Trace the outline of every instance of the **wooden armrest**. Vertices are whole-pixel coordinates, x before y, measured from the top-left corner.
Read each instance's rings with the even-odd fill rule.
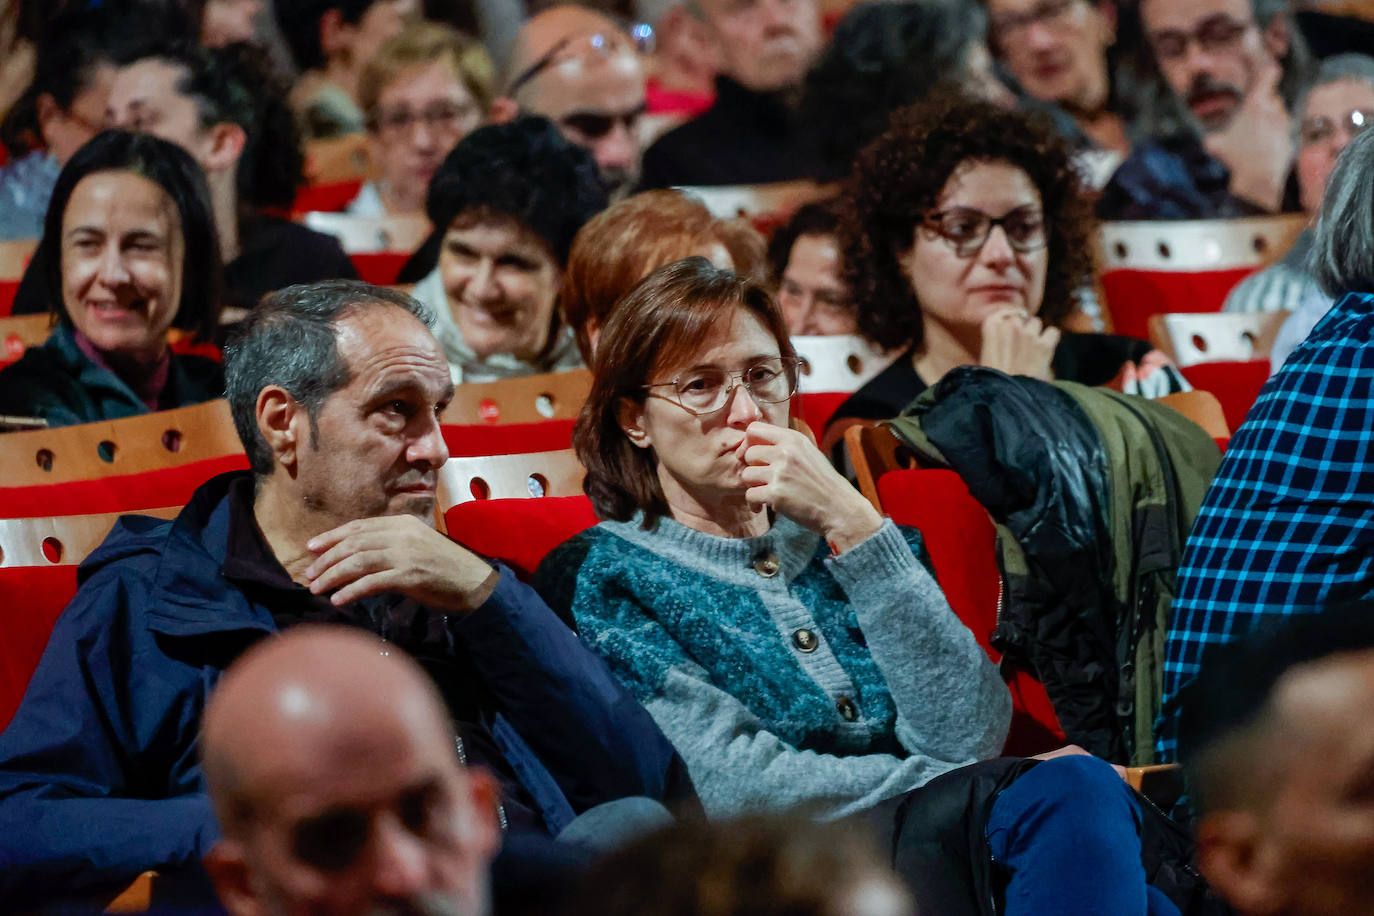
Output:
[[[115,896],[105,907],[103,912],[114,914],[147,912],[151,906],[154,880],[158,877],[156,871],[146,871],[138,876],[129,886]]]

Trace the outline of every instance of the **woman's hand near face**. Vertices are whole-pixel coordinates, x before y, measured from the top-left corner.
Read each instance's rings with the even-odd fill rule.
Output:
[[[843,553],[876,533],[882,524],[882,518],[872,505],[837,472],[816,445],[804,433],[756,420],[747,427],[738,452],[746,465],[742,477],[748,485],[746,496],[750,504],[760,508],[766,506],[824,537],[837,553]]]
[[[981,324],[982,340],[979,364],[1012,375],[1022,375],[1044,380],[1052,380],[1051,361],[1061,335],[1058,328],[1044,325],[1040,319],[1016,307],[1010,307],[991,313]]]

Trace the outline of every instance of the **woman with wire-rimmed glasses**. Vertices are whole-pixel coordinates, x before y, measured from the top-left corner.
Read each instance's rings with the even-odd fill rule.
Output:
[[[1164,356],[1145,342],[1120,336],[1071,332],[1063,327],[1091,285],[1093,216],[1080,177],[1073,167],[1070,150],[1047,120],[959,96],[940,96],[904,112],[856,160],[842,229],[845,262],[860,333],[887,349],[905,348],[906,352],[839,407],[831,424],[845,418],[888,419],[900,413],[915,397],[958,365],[981,365],[1046,380],[1062,379],[1154,396],[1181,389],[1185,384]]]
[[[981,796],[976,784],[995,771],[996,800],[939,807],[941,829],[969,844],[969,856],[1013,875],[1002,914],[1146,914],[1147,889],[1140,864],[1139,809],[1131,792],[1108,763],[1075,753],[1044,761],[991,761],[1006,739],[1011,699],[995,668],[951,609],[928,567],[920,532],[887,521],[835,471],[807,435],[787,428],[798,365],[781,314],[762,287],[691,257],[654,271],[617,305],[603,329],[593,368],[593,385],[574,432],[574,447],[588,471],[584,486],[603,522],[558,547],[541,564],[534,584],[637,697],[680,752],[709,817],[798,807],[821,820],[862,815],[886,843],[930,828],[919,795],[933,778],[960,781],[964,797]],[[901,862],[919,897],[944,859]],[[947,906],[926,897],[922,912],[984,912]],[[955,888],[964,879],[956,873],[937,882]]]

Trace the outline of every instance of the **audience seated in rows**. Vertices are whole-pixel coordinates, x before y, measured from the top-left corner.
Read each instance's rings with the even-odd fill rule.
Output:
[[[108,420],[208,401],[221,396],[224,382],[221,364],[206,357],[171,353],[167,332],[174,327],[210,340],[216,331],[219,312],[220,261],[208,191],[200,168],[180,147],[148,135],[107,130],[80,149],[61,172],[49,205],[44,236],[31,270],[41,273],[54,293],[46,305],[57,326],[43,346],[28,349],[19,361],[0,371],[0,414],[41,418],[51,427]]]
[[[852,201],[844,260],[860,333],[882,348],[908,350],[839,407],[834,418],[886,419],[898,415],[914,398],[956,366],[979,365],[1042,379],[1054,378],[1158,394],[1179,389],[1177,372],[1148,343],[1123,337],[1062,331],[1060,325],[1074,310],[1090,277],[1091,210],[1066,145],[1045,120],[958,97],[940,97],[897,115],[891,128],[860,155],[851,184]]]
[[[1097,206],[1103,219],[1212,219],[1298,210],[1299,204],[1291,176],[1293,137],[1288,113],[1298,90],[1308,78],[1309,54],[1286,3],[1269,0],[1141,0],[1137,7],[1144,44],[1137,51],[1151,77],[1150,89],[1167,117],[1156,111],[1149,139],[1139,145],[1112,177]]]
[[[589,150],[595,160],[608,193],[614,200],[631,192],[639,180],[643,150],[640,120],[646,110],[646,69],[631,38],[612,21],[594,10],[578,6],[554,6],[533,16],[520,28],[506,72],[502,96],[493,107],[493,121],[508,121],[521,114],[541,115],[551,120],[568,141]]]
[[[305,621],[361,626],[416,657],[433,676],[461,736],[468,762],[491,771],[500,786],[508,848],[549,852],[538,860],[586,856],[575,848],[548,850],[548,841],[602,803],[637,796],[690,808],[696,800],[681,760],[647,714],[529,587],[433,530],[437,471],[449,455],[437,419],[454,390],[426,308],[403,294],[348,280],[280,290],[251,315],[227,357],[227,398],[252,470],[214,477],[199,489],[175,521],[125,516],[83,568],[83,585],[59,621],[12,723],[0,736],[0,892],[8,905],[131,878],[145,870],[192,866],[220,838],[197,758],[197,734],[207,695],[227,665],[257,638]],[[605,836],[621,819],[590,816]],[[536,890],[538,874],[513,876]]]
[[[1159,742],[1162,759],[1173,759],[1179,693],[1195,675],[1204,651],[1276,618],[1313,613],[1326,605],[1366,597],[1374,587],[1374,550],[1368,535],[1374,496],[1368,466],[1368,441],[1374,425],[1374,376],[1368,371],[1374,356],[1374,197],[1374,131],[1365,131],[1347,146],[1330,177],[1314,235],[1311,261],[1318,284],[1336,303],[1264,388],[1242,426],[1235,432],[1193,527],[1178,574],[1178,590],[1166,643],[1163,719]]]
[[[1354,136],[1374,121],[1374,58],[1349,53],[1321,61],[1311,83],[1304,90],[1295,109],[1298,143],[1295,169],[1304,213],[1316,220],[1326,183],[1338,157]],[[1270,355],[1273,372],[1277,372],[1294,348],[1309,334],[1333,302],[1317,285],[1307,263],[1312,247],[1312,228],[1306,228],[1279,262],[1242,280],[1226,297],[1223,310],[1242,312],[1286,310],[1292,313],[1275,338]]]
[[[80,146],[92,138],[103,125],[111,83],[124,46],[134,38],[128,18],[115,8],[68,14],[53,24],[53,37],[39,48],[33,79],[17,106],[5,118],[3,139],[12,160],[0,170],[0,240],[36,238],[41,234],[44,216],[58,173]]]
[[[440,164],[461,139],[484,122],[492,100],[494,75],[489,57],[478,42],[448,27],[428,22],[416,22],[382,46],[364,68],[359,81],[359,99],[367,121],[369,159],[377,176],[363,185],[355,199],[346,208],[351,215],[367,217],[423,215],[427,188]]]
[[[976,861],[995,861],[1008,877],[1003,913],[1145,913],[1148,895],[1141,859],[1140,805],[1109,764],[1070,748],[1012,778],[1014,760],[963,769],[996,756],[1007,735],[1011,698],[995,667],[951,609],[929,570],[920,532],[896,527],[841,478],[806,434],[788,428],[790,398],[797,390],[798,364],[779,311],[763,288],[693,257],[653,272],[614,309],[602,332],[591,392],[574,431],[574,445],[587,471],[585,487],[602,522],[560,546],[541,563],[534,582],[553,608],[574,618],[582,636],[642,703],[682,755],[709,817],[801,807],[820,819],[869,816],[890,848],[943,829],[964,840]],[[989,771],[1001,790],[931,819],[913,791],[944,775],[959,781],[966,801]],[[971,880],[959,909],[931,902],[942,893],[909,872],[919,909],[946,914],[964,912],[984,891]]]
[[[563,317],[573,331],[584,362],[591,366],[600,330],[617,302],[654,269],[692,255],[704,256],[714,264],[760,282],[765,279],[763,240],[757,231],[743,220],[719,220],[699,201],[684,192],[666,189],[642,192],[613,205],[590,219],[573,240],[559,302]]]
[[[486,916],[490,909],[490,864],[499,844],[499,788],[488,771],[465,767],[443,699],[422,667],[404,653],[360,628],[305,624],[258,643],[228,668],[204,710],[200,751],[205,781],[223,835],[206,856],[206,867],[230,916],[309,911],[328,914],[392,911]]]
[[[421,252],[437,249],[437,264],[415,285],[414,296],[437,313],[436,334],[446,354],[456,384],[569,369],[582,364],[573,335],[561,319],[555,302],[574,235],[607,202],[592,156],[566,141],[547,119],[530,116],[513,122],[480,128],[458,145],[441,166],[430,186],[427,210],[436,230]]]
[[[819,157],[818,177],[831,182],[847,177],[857,153],[886,130],[894,112],[921,101],[939,87],[979,96],[1010,108],[1015,101],[992,71],[992,61],[985,42],[987,19],[981,4],[937,1],[917,3],[869,2],[854,6],[838,24],[834,36],[808,74],[801,103],[802,117]]]
[[[302,75],[291,92],[291,107],[296,113],[302,135],[308,139],[335,137],[365,130],[365,116],[359,99],[359,83],[365,66],[383,44],[400,33],[408,23],[420,17],[423,5],[417,0],[278,0],[273,5],[278,24]]]
[[[784,225],[776,230],[769,243],[769,260],[777,288],[777,299],[790,335],[839,335],[857,333],[856,318],[844,277],[838,232],[841,205],[838,198],[802,205]]]
[[[818,161],[811,135],[799,112],[796,99],[806,73],[823,48],[816,0],[699,0],[695,5],[723,57],[713,106],[703,114],[660,137],[645,153],[641,187],[698,186],[773,182],[812,178],[816,174]]]
[[[1129,102],[1112,75],[1109,53],[1115,41],[1117,16],[1115,0],[985,0],[990,21],[989,38],[995,54],[1026,94],[1051,107],[1057,122],[1073,146],[1107,150],[1126,156],[1129,152]]]
[[[1374,827],[1368,815],[1368,786],[1371,770],[1370,709],[1374,707],[1374,616],[1366,599],[1262,629],[1231,645],[1215,647],[1205,653],[1198,678],[1185,692],[1179,740],[1192,804],[1197,813],[1198,866],[1239,916],[1339,916],[1367,911],[1374,896],[1374,875],[1368,865],[1374,850]]]
[[[292,283],[356,276],[353,266],[333,238],[263,211],[289,208],[301,176],[302,158],[288,109],[272,88],[260,53],[241,45],[211,53],[191,45],[144,50],[115,73],[109,100],[108,121],[121,128],[145,131],[177,144],[190,153],[204,171],[210,190],[214,224],[225,261],[224,305],[237,310],[251,308],[264,294]],[[15,314],[42,312],[48,307],[43,275],[27,271],[14,302]]]

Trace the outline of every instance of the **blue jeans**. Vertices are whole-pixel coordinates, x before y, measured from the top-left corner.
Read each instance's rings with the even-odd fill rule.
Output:
[[[994,804],[985,828],[994,860],[1010,871],[1003,916],[1068,916],[1109,914],[1119,916],[1179,916],[1179,910],[1161,893],[1147,886],[1141,862],[1140,807],[1133,793],[1110,765],[1094,757],[1067,756],[1041,762],[1004,789]]]

